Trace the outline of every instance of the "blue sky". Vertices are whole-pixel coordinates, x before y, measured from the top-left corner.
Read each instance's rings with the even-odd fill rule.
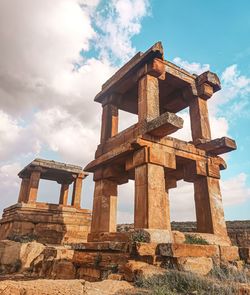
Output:
[[[162,40],[165,50],[165,58],[172,61],[177,55],[186,61],[210,65],[210,69],[221,76],[226,67],[236,64],[239,72],[246,77],[250,76],[250,1],[209,1],[209,3],[202,1],[176,1],[172,0],[158,1],[151,1],[151,16],[144,19],[142,23],[142,29],[139,35],[134,37],[134,43],[136,47],[145,49],[156,40]],[[249,152],[250,136],[250,95],[249,91],[242,97],[239,93],[235,100],[239,102],[243,100],[247,102],[242,112],[230,112],[231,101],[222,105],[219,111],[220,116],[227,113],[226,117],[229,122],[229,135],[237,141],[238,149],[229,156],[228,162],[228,169],[222,172],[223,179],[227,179],[243,172],[248,175],[246,182],[250,188],[250,156]],[[241,204],[224,208],[227,219],[242,218],[250,219],[250,200]]]
[[[250,218],[250,158],[249,153],[250,129],[250,2],[245,0],[235,1],[206,1],[134,0],[113,0],[109,1],[97,0],[46,0],[42,2],[37,0],[1,0],[0,5],[0,37],[2,41],[0,52],[0,183],[3,195],[0,210],[16,202],[20,183],[16,173],[36,156],[85,166],[93,157],[99,138],[101,106],[93,102],[94,95],[100,91],[102,85],[118,68],[138,51],[144,51],[158,41],[162,41],[166,59],[174,62],[192,72],[199,73],[208,69],[220,75],[223,89],[209,101],[209,110],[211,118],[211,125],[214,138],[226,135],[237,140],[238,150],[226,155],[228,169],[222,172],[222,189],[226,220]],[[173,220],[194,220],[194,206],[192,186],[180,182],[177,190],[170,191],[171,215]],[[133,222],[133,182],[129,184],[120,188],[118,221]],[[56,184],[41,182],[39,201],[57,202],[58,198],[59,188]],[[93,183],[91,174],[84,183],[82,206],[92,208]],[[185,126],[177,136],[188,140],[190,136],[190,127],[188,123],[188,114],[184,113]],[[121,114],[121,129],[130,124],[135,119],[127,114]]]

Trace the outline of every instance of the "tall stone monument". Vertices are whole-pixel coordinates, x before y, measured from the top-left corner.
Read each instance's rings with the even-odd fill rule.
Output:
[[[168,61],[164,60],[162,44],[158,42],[145,53],[138,53],[126,64],[120,69],[102,86],[102,90],[95,96],[95,101],[102,104],[102,120],[100,142],[95,155],[95,159],[85,167],[85,171],[94,173],[95,186],[91,228],[88,241],[98,241],[123,240],[122,234],[116,232],[117,200],[117,187],[131,179],[135,182],[134,228],[146,230],[150,235],[153,242],[172,242],[172,235],[170,220],[169,200],[168,191],[176,187],[178,181],[182,180],[193,183],[197,226],[197,232],[211,234],[229,241],[225,224],[220,185],[220,170],[226,169],[226,163],[219,155],[236,149],[235,141],[226,137],[212,139],[211,135],[207,103],[208,99],[221,88],[218,76],[210,71],[205,72],[198,76],[190,73]],[[185,109],[189,110],[192,138],[192,142],[186,142],[169,136],[183,127],[183,120],[177,113]],[[118,132],[119,109],[134,114],[138,115],[138,122],[122,132]]]

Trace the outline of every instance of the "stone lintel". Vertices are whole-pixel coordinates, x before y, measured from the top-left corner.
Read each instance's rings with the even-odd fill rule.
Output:
[[[134,149],[133,145],[130,143],[124,143],[117,147],[112,149],[109,151],[101,155],[101,156],[94,160],[89,163],[84,169],[86,171],[91,172],[95,172],[95,170],[99,169],[102,165],[106,164],[111,163],[116,160],[124,156],[126,156],[130,154]]]
[[[154,119],[147,123],[146,128],[146,132],[154,136],[161,137],[163,137],[170,134],[175,132],[183,127],[183,119],[173,113],[167,112],[165,112],[160,116]]]
[[[99,169],[94,172],[94,181],[97,181],[103,179],[109,179],[115,181],[120,185],[128,182],[129,178],[128,172],[124,171],[123,166],[115,164],[113,165],[107,166]]]
[[[206,155],[205,151],[195,147],[194,145],[183,141],[182,140],[174,139],[170,137],[161,139],[157,141],[153,136],[152,140],[150,135],[145,134],[140,137],[138,137],[130,142],[121,144],[120,140],[116,143],[115,137],[112,141],[112,146],[106,149],[106,144],[102,146],[103,151],[105,148],[107,152],[103,153],[97,158],[88,164],[84,169],[89,172],[94,172],[100,168],[104,165],[110,165],[123,160],[126,165],[126,170],[129,170],[136,166],[140,165],[148,161],[143,158],[133,159],[133,154],[137,151],[144,147],[156,149],[161,149],[154,153],[153,149],[152,152],[155,156],[156,153],[167,153],[167,157],[170,153],[171,154],[175,155],[179,157],[197,161],[206,160]],[[164,166],[168,168],[175,169],[174,166],[169,166],[168,161],[164,164],[166,160],[153,160],[153,154],[152,154],[149,162]],[[160,154],[157,156],[162,157]]]
[[[57,162],[52,160],[38,159],[38,158],[34,160],[20,171],[18,175],[21,178],[29,178],[32,172],[34,171],[38,171],[41,173],[40,178],[43,179],[58,181],[58,183],[63,183],[65,179],[66,184],[67,183],[71,183],[75,178],[80,177],[85,178],[88,174],[79,166]]]
[[[191,84],[194,83],[196,77],[185,70],[174,64],[169,61],[164,60],[163,62],[165,65],[166,76],[170,76],[176,79],[181,80],[187,84]]]
[[[149,163],[150,163],[162,166],[169,169],[176,169],[176,159],[174,151],[173,152],[169,152],[168,148],[164,148],[163,146],[158,146],[158,148],[156,147],[150,147],[149,150]]]
[[[35,212],[43,212],[41,213],[48,212],[57,212],[57,213],[66,211],[69,212],[81,212],[91,214],[91,210],[89,209],[76,208],[71,206],[62,206],[61,204],[57,204],[40,202],[35,202],[37,203],[17,203],[4,209],[3,211],[3,215],[19,210],[22,211],[26,211],[28,217],[28,212],[32,213],[32,217],[30,214],[31,221],[33,217],[34,219]]]
[[[234,140],[227,137],[224,137],[216,139],[209,141],[207,141],[203,143],[195,145],[197,146],[197,147],[204,150],[210,154],[215,155],[223,154],[237,149],[236,143]]]
[[[103,98],[109,93],[123,80],[127,79],[129,75],[133,72],[137,70],[149,61],[155,59],[153,58],[158,58],[163,59],[163,48],[161,42],[158,42],[155,44],[144,53],[140,52],[135,55],[132,59],[121,68],[108,80],[102,85],[102,91],[97,94],[95,98],[95,101],[100,102],[102,102]]]

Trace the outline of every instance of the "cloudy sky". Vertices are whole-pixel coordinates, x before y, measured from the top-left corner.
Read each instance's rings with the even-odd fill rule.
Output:
[[[118,68],[138,51],[144,51],[160,39],[165,47],[165,58],[194,73],[200,73],[209,69],[220,76],[223,88],[209,102],[213,138],[227,135],[237,140],[238,150],[225,156],[229,168],[222,172],[222,190],[226,219],[250,219],[250,157],[249,153],[250,137],[250,38],[249,0],[231,1],[205,1],[141,0],[6,0],[0,0],[0,175],[1,197],[0,210],[16,202],[18,195],[20,181],[17,176],[18,171],[36,157],[51,159],[84,166],[93,159],[95,149],[99,141],[100,131],[101,106],[93,101],[95,94],[100,91],[102,85]],[[193,189],[190,184],[180,182],[177,189],[170,192],[171,212],[171,220],[194,220],[194,210]],[[119,222],[133,222],[133,182],[119,187],[118,218]],[[54,183],[41,181],[38,201],[57,202],[60,188]],[[92,174],[84,181],[82,207],[92,208],[93,188]],[[185,121],[184,127],[176,136],[185,139],[190,139],[190,127],[187,112],[182,114]],[[126,113],[121,113],[120,131],[136,119]]]

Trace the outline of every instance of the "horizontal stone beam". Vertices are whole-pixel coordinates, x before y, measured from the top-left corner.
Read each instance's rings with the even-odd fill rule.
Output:
[[[168,152],[168,148],[159,145],[158,148],[154,147],[149,148],[149,155],[148,159],[150,163],[162,166],[169,169],[176,169],[176,160],[175,153],[173,152]]]
[[[112,162],[117,159],[127,155],[133,151],[134,149],[133,145],[130,144],[132,143],[125,143],[127,144],[123,144],[114,149],[103,154],[96,159],[90,162],[84,169],[86,171],[90,172],[94,172],[103,165]]]
[[[165,136],[175,132],[183,127],[183,118],[179,117],[173,113],[167,112],[165,112],[160,116],[154,119],[147,123],[146,128],[146,133],[148,133],[154,136],[161,137],[161,138]]]
[[[213,155],[217,155],[226,153],[236,149],[237,148],[236,144],[234,140],[227,137],[223,137],[221,138],[215,139],[207,142],[196,145],[197,148],[204,150],[209,153]]]
[[[140,52],[135,55],[132,59],[121,68],[108,80],[104,83],[102,87],[102,91],[97,94],[95,98],[95,101],[100,102],[102,102],[103,98],[115,88],[123,80],[127,79],[129,75],[137,70],[149,61],[155,59],[153,58],[158,58],[163,59],[163,48],[161,42],[158,42],[155,44],[144,53]]]
[[[187,83],[188,84],[192,84],[195,80],[196,76],[191,74],[185,70],[172,63],[168,61],[164,60],[163,62],[165,65],[166,76],[170,76],[176,79],[179,79]]]

